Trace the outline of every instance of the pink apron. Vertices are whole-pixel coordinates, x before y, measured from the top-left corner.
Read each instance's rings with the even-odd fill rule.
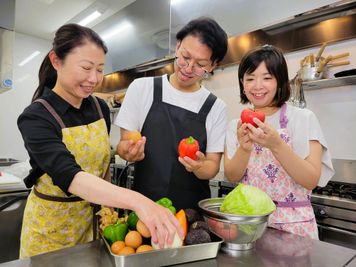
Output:
[[[311,190],[308,190],[295,182],[287,173],[276,159],[270,150],[255,143],[253,148],[242,183],[249,184],[258,187],[267,193],[275,203],[277,207],[276,211],[270,215],[269,219],[268,226],[296,234],[309,237],[314,239],[318,239],[318,232],[314,213],[310,201]],[[286,114],[286,103],[281,108],[279,121],[280,123],[280,129],[277,130],[283,140],[291,147],[291,143],[287,128],[288,120]]]

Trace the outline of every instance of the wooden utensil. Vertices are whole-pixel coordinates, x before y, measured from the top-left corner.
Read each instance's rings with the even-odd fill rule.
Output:
[[[319,50],[317,55],[315,59],[316,63],[317,62],[319,61],[322,54],[327,44],[327,42],[324,42],[320,49]]]
[[[349,65],[350,63],[350,61],[343,61],[341,62],[337,62],[328,64],[328,67],[333,67],[345,65]]]
[[[334,56],[331,56],[332,59],[329,61],[332,61],[336,59],[338,59],[349,56],[351,54],[348,52]]]
[[[311,52],[309,58],[310,64],[313,68],[315,63],[314,58],[314,54],[312,53]]]

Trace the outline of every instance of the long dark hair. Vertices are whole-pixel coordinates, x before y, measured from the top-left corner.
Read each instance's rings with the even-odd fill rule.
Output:
[[[250,74],[255,71],[262,62],[265,62],[267,70],[270,74],[276,78],[277,82],[277,91],[274,98],[274,106],[280,107],[289,99],[290,95],[290,87],[288,75],[288,70],[287,66],[286,61],[281,51],[277,48],[273,46],[269,45],[263,45],[265,46],[258,47],[248,52],[242,59],[239,65],[238,74],[240,90],[240,102],[243,104],[250,103],[244,91],[243,82],[243,78],[246,73]]]
[[[53,48],[50,50],[55,52],[59,59],[64,60],[67,55],[75,48],[84,45],[86,41],[92,42],[102,49],[106,55],[107,51],[107,48],[103,41],[98,34],[89,28],[81,26],[77,24],[67,24],[62,26],[56,31],[54,39],[52,44]],[[32,98],[32,102],[42,96],[44,91],[46,87],[51,89],[55,86],[57,78],[57,72],[53,67],[50,61],[48,53],[44,59],[40,67],[38,76],[39,78],[39,84]]]

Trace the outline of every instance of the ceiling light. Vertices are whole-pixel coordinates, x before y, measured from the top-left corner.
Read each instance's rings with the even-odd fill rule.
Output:
[[[180,0],[170,0],[170,4],[173,6],[178,4],[179,3],[183,1]]]
[[[24,65],[30,61],[35,57],[40,54],[40,51],[36,51],[34,52],[18,64],[18,66],[22,67]]]
[[[128,29],[132,28],[132,24],[126,21],[124,21],[116,26],[116,27],[109,31],[101,35],[102,39],[107,40],[109,39],[118,33]]]
[[[78,23],[79,25],[84,26],[88,24],[96,19],[102,15],[99,11],[95,10],[95,11],[83,19]]]

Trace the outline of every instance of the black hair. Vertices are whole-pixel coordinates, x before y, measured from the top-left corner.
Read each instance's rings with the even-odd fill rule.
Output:
[[[75,48],[84,45],[88,41],[93,43],[102,48],[105,54],[107,53],[107,48],[104,42],[96,32],[89,28],[76,24],[67,24],[62,26],[56,31],[54,39],[52,44],[53,48],[50,50],[55,52],[59,59],[64,60],[67,55]],[[39,84],[32,98],[32,102],[38,98],[41,97],[46,87],[51,89],[55,86],[57,78],[57,72],[53,67],[50,61],[48,53],[44,59],[40,67],[38,76],[39,78]]]
[[[243,105],[250,102],[246,96],[244,92],[243,82],[243,78],[246,73],[250,74],[255,71],[260,64],[264,62],[269,73],[276,78],[277,82],[277,91],[275,95],[273,105],[279,107],[280,107],[289,99],[290,95],[290,87],[288,75],[288,70],[287,66],[286,61],[281,51],[277,48],[273,46],[269,45],[263,45],[265,46],[258,47],[248,52],[242,59],[239,65],[238,74],[240,90],[240,101]]]
[[[212,54],[211,58],[212,62],[219,63],[224,57],[227,51],[228,45],[228,38],[226,33],[219,25],[216,21],[211,18],[205,17],[201,17],[191,21],[187,24],[176,34],[176,39],[181,42],[186,36],[190,35],[199,37],[201,42],[206,45],[212,50]]]

